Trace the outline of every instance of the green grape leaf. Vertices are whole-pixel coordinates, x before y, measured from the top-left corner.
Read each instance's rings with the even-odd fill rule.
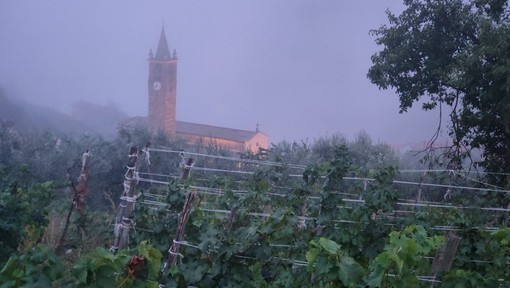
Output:
[[[325,250],[331,254],[335,255],[337,254],[340,247],[337,243],[331,240],[321,237],[319,240],[320,246]]]

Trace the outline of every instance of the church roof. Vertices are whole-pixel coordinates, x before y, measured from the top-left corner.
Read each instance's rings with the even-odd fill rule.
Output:
[[[162,28],[158,45],[154,59],[157,60],[169,60],[172,58],[170,52],[167,41],[164,29],[164,27],[162,27]]]
[[[215,126],[178,121],[176,121],[176,134],[190,134],[202,137],[208,137],[233,141],[238,142],[244,142],[248,141],[255,136],[258,132],[254,131],[250,131],[234,129]]]
[[[228,128],[209,125],[186,122],[180,121],[176,121],[176,134],[184,134],[208,138],[214,138],[228,140],[238,142],[244,142],[248,141],[254,137],[257,133],[261,133],[265,135],[263,132],[251,131]],[[129,126],[133,126],[137,123],[141,123],[147,126],[147,117],[139,117],[132,117],[121,122],[121,125]]]

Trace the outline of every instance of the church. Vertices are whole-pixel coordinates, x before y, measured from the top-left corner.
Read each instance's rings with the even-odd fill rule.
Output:
[[[187,143],[200,143],[217,145],[232,151],[243,152],[249,151],[256,152],[261,148],[268,148],[269,144],[269,140],[267,135],[257,129],[253,131],[242,130],[201,124],[178,121],[176,118],[177,88],[177,64],[178,60],[176,51],[170,52],[170,51],[163,26],[155,54],[150,49],[148,63],[149,63],[148,82],[148,125],[151,131],[156,132],[163,132],[170,136],[186,139]]]

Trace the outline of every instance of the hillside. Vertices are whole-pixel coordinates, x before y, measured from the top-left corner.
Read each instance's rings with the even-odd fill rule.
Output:
[[[3,103],[0,106],[0,120],[8,123],[21,132],[31,133],[38,132],[49,131],[57,133],[96,133],[105,136],[110,136],[115,134],[117,124],[128,117],[124,113],[110,106],[103,106],[81,101],[73,106],[72,115],[68,115],[52,108],[35,105],[18,100],[12,99],[0,92],[0,101]]]

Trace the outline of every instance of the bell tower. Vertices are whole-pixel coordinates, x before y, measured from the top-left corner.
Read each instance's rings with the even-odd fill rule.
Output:
[[[162,28],[158,45],[154,56],[151,49],[149,53],[148,100],[148,120],[149,128],[154,132],[162,131],[170,136],[174,136],[176,131],[176,85],[177,59],[176,50],[171,55],[163,26]]]

